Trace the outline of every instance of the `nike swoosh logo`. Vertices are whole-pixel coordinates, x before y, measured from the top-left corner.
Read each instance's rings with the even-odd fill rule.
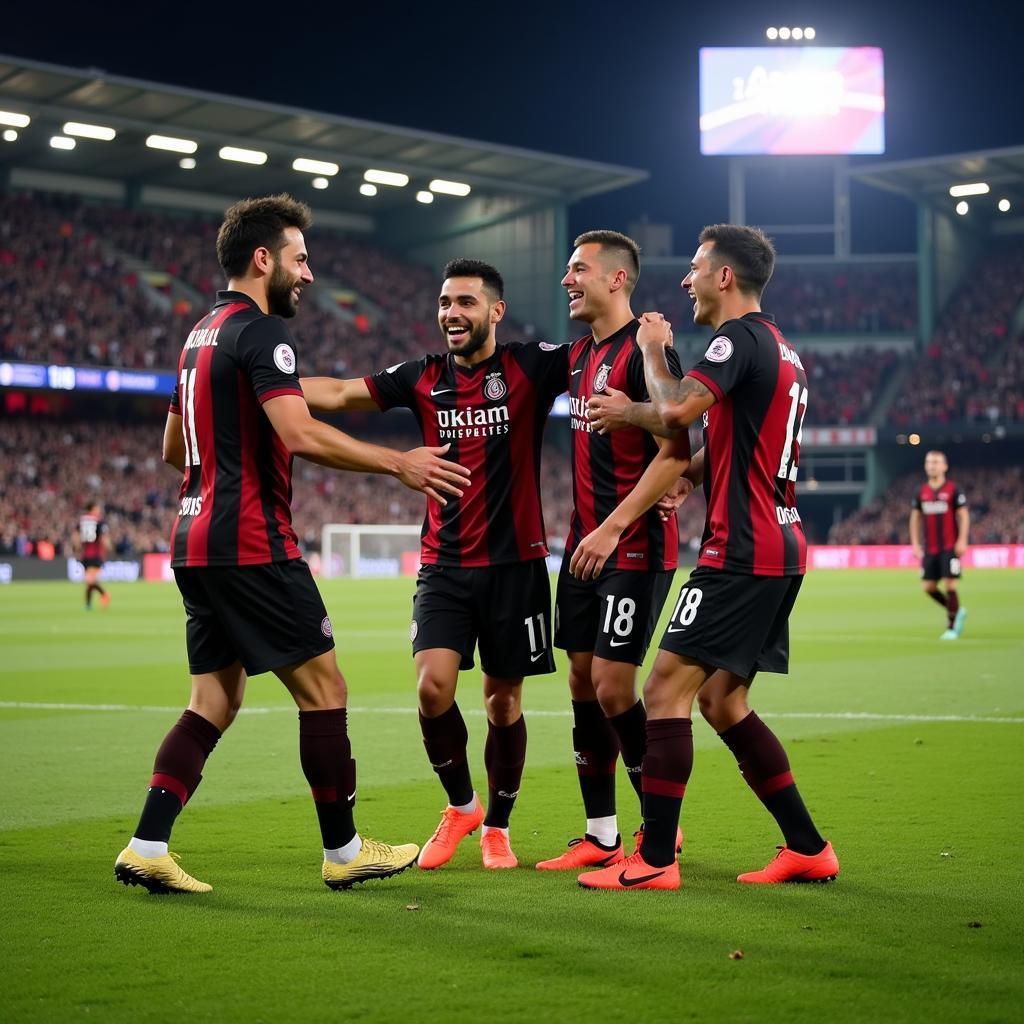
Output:
[[[582,369],[577,369],[579,370],[573,370],[571,373],[572,376],[578,375],[578,374],[582,373]]]
[[[631,887],[644,882],[649,881],[662,876],[666,872],[662,871],[657,871],[651,874],[627,878],[625,871],[620,873],[618,880],[624,887]]]
[[[622,646],[630,642],[628,639],[619,641],[613,639],[609,641],[611,647],[615,647]]]
[[[353,791],[348,797],[348,801],[350,802],[354,800],[356,796],[356,791]]]
[[[452,392],[455,389],[442,389],[438,390],[431,390],[430,394],[432,398],[433,397]]]
[[[667,632],[672,633],[680,632],[685,631],[687,627],[674,627],[669,624]]]

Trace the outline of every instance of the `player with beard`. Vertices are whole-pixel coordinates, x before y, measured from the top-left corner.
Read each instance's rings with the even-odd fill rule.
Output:
[[[186,638],[192,685],[190,705],[160,745],[141,818],[129,845],[115,859],[115,876],[126,884],[138,884],[154,892],[208,892],[212,887],[183,872],[167,849],[174,821],[199,784],[207,758],[240,709],[248,676],[273,671],[298,705],[300,762],[312,793],[322,837],[324,882],[333,889],[395,874],[415,862],[417,845],[392,846],[360,837],[354,826],[355,765],[347,732],[347,687],[336,663],[332,626],[291,526],[291,463],[295,454],[330,468],[390,474],[444,504],[443,494],[459,497],[469,475],[462,467],[440,458],[443,447],[399,452],[364,443],[310,417],[300,388],[294,344],[284,321],[296,315],[302,290],[313,282],[303,235],[311,222],[310,209],[285,194],[241,201],[227,211],[217,237],[217,256],[228,280],[213,307],[187,335],[164,433],[164,459],[184,473],[179,510],[171,535],[172,565],[187,615]]]
[[[416,670],[420,724],[427,756],[449,799],[439,825],[419,856],[420,868],[437,868],[450,860],[461,840],[483,825],[480,844],[485,868],[513,868],[518,862],[509,840],[509,819],[520,785],[528,738],[521,704],[523,677],[553,672],[547,549],[539,488],[540,459],[544,426],[555,397],[566,389],[568,345],[498,343],[495,332],[506,310],[501,274],[488,263],[460,258],[445,266],[436,316],[447,351],[402,363],[358,380],[303,379],[306,400],[315,411],[412,409],[426,444],[450,444],[449,456],[468,468],[473,478],[460,497],[439,508],[429,504],[422,532],[421,562],[413,608],[412,648]],[[488,722],[484,758],[489,787],[486,811],[475,791],[467,758],[467,728],[455,698],[459,671],[473,667],[473,650],[478,647],[483,671],[483,697]]]
[[[575,760],[586,820],[585,835],[570,841],[567,852],[536,865],[541,870],[568,870],[619,863],[625,855],[616,815],[615,766],[619,753],[639,799],[640,771],[645,749],[645,710],[636,693],[636,673],[646,654],[677,564],[678,534],[674,509],[662,518],[653,506],[688,464],[689,444],[686,432],[660,430],[673,436],[657,440],[646,430],[633,427],[609,437],[594,431],[586,410],[589,397],[611,388],[641,403],[648,398],[642,355],[636,343],[637,324],[629,300],[639,274],[639,248],[633,240],[615,231],[587,231],[577,238],[562,284],[568,293],[570,318],[589,325],[592,333],[569,347],[569,379],[573,513],[557,587],[555,644],[568,652]],[[670,372],[681,373],[677,357],[669,351]],[[633,833],[638,850],[643,842],[642,831]]]

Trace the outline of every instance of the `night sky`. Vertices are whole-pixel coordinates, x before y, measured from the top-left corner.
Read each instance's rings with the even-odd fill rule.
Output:
[[[726,160],[700,156],[698,139],[697,52],[701,45],[764,45],[767,24],[814,25],[819,45],[877,45],[885,52],[887,160],[1024,144],[1024,16],[1021,4],[888,2],[806,3],[618,3],[392,4],[368,1],[357,4],[278,3],[265,18],[233,18],[217,5],[75,5],[20,5],[8,12],[0,52],[163,82],[642,168],[652,173],[648,183],[576,205],[569,228],[625,227],[640,215],[674,224],[677,252],[688,253],[700,225],[727,215]],[[908,205],[880,198],[863,207],[855,248],[910,248],[914,216]]]

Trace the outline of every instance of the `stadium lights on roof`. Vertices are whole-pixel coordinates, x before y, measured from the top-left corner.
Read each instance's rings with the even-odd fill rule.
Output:
[[[408,175],[398,172],[393,172],[376,169],[368,169],[364,174],[365,181],[377,184],[401,187],[408,185],[409,179]]]
[[[319,190],[323,190],[329,187],[329,180],[325,177],[315,177],[312,181],[312,186]]]
[[[955,210],[958,215],[963,216],[967,214],[969,210],[969,205],[966,201],[962,200],[956,205]]]
[[[779,30],[775,27],[769,27],[766,31],[766,37],[770,40],[776,40],[779,35]]]
[[[50,138],[50,147],[63,150],[73,150],[76,146],[76,139],[58,135]]]
[[[956,198],[977,195],[983,195],[989,193],[991,187],[986,183],[972,183],[953,186],[949,188],[949,196]]]
[[[3,135],[3,140],[6,142],[13,142],[17,140],[18,136],[17,130],[9,128],[4,130]]]
[[[458,182],[441,179],[433,179],[429,185],[430,192],[455,196],[464,197],[470,194],[471,190],[471,186],[467,184]]]
[[[804,35],[803,29],[795,26],[792,30],[792,38],[798,41],[802,40]]]
[[[431,204],[434,200],[434,195],[431,191],[422,190],[417,192],[416,198],[418,202],[425,204]]]
[[[15,128],[24,128],[29,125],[31,120],[29,116],[13,112],[5,111],[0,110],[0,125],[4,125]]]
[[[364,183],[360,185],[359,191],[362,195],[370,197],[377,195],[378,189],[374,184],[364,182]]]
[[[333,176],[339,174],[340,166],[336,163],[332,162],[300,157],[295,159],[292,164],[292,168],[297,171],[321,175]]]
[[[1009,200],[1005,198],[999,200],[998,204],[998,208],[1000,212],[1007,213],[1011,208],[1011,204]]]
[[[186,154],[194,154],[198,148],[198,144],[194,141],[186,139],[153,134],[148,136],[145,143],[147,147],[162,150]]]
[[[116,136],[116,132],[113,128],[85,123],[69,121],[63,125],[63,130],[66,135],[92,139],[102,141],[112,141]]]
[[[179,162],[179,168],[189,170],[196,168],[196,161],[194,157],[189,156],[187,157],[183,157]]]
[[[803,29],[804,40],[813,40],[816,35],[816,30],[812,27],[807,27]]]
[[[917,433],[911,433],[908,437],[908,441],[910,445],[915,446],[919,445],[921,442],[921,436]]]
[[[788,27],[783,27],[779,29],[779,38],[783,40],[787,40],[790,38],[791,32]]]
[[[265,152],[230,146],[225,146],[220,149],[218,154],[220,158],[229,161],[240,162],[255,165],[262,165],[266,163],[268,156]]]

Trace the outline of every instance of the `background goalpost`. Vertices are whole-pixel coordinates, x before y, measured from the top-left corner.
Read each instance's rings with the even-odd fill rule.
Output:
[[[320,575],[325,578],[342,577],[397,577],[401,575],[414,575],[418,569],[421,532],[421,524],[352,524],[331,523],[323,525],[322,532]]]

